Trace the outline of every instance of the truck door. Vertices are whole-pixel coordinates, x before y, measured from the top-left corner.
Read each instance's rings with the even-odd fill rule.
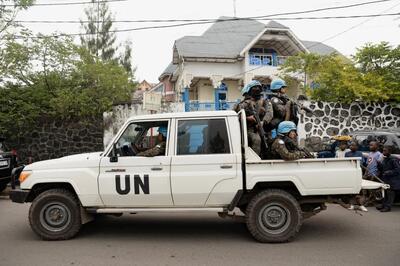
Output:
[[[154,207],[173,206],[170,185],[170,166],[171,156],[167,154],[169,139],[169,120],[164,121],[153,121],[135,122],[128,125],[115,144],[115,152],[111,151],[107,155],[103,157],[100,163],[99,186],[99,192],[104,204],[111,207]]]
[[[184,118],[176,120],[175,145],[175,152],[171,164],[171,186],[174,204],[178,206],[204,206],[210,194],[217,185],[221,182],[237,178],[237,157],[233,154],[226,118],[204,118],[190,119]],[[222,195],[213,195],[217,200],[212,203],[218,205],[218,199],[222,205],[225,199],[223,194],[227,195],[231,192],[217,190]]]

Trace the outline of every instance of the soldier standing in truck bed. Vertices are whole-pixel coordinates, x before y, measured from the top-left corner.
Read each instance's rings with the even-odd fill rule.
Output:
[[[274,117],[271,122],[271,126],[276,129],[281,121],[293,121],[297,125],[298,122],[297,113],[291,101],[286,94],[287,86],[284,80],[280,79],[275,79],[271,82],[271,86],[270,88],[273,93],[272,98],[271,96],[271,101],[273,108],[274,113]]]
[[[247,126],[247,133],[249,145],[261,158],[261,139],[260,134],[259,127],[270,123],[273,117],[273,109],[271,103],[267,100],[261,97],[262,87],[261,83],[257,80],[253,80],[245,86],[242,90],[242,94],[244,98],[239,104],[235,105],[233,109],[238,113],[241,109],[245,110]],[[259,119],[262,123],[262,125],[258,125],[255,117],[254,110]]]

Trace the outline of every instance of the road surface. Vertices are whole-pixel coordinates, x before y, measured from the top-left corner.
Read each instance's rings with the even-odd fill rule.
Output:
[[[4,194],[0,199],[0,266],[17,265],[86,265],[242,265],[400,265],[400,207],[396,207],[392,213],[380,213],[372,208],[361,216],[337,206],[330,205],[327,210],[305,221],[299,235],[293,242],[284,244],[261,244],[254,241],[248,233],[244,224],[230,220],[225,220],[212,213],[198,214],[149,214],[127,215],[120,217],[104,217],[86,225],[75,239],[67,241],[49,242],[40,240],[31,230],[27,219],[29,204],[18,204],[10,202]]]

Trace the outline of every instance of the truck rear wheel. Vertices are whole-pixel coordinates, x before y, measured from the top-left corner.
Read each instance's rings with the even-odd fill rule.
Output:
[[[7,187],[7,183],[0,183],[0,193],[4,191]]]
[[[63,189],[52,189],[42,193],[33,201],[29,211],[29,220],[31,227],[35,233],[45,240],[65,240],[74,237],[80,230],[81,226],[80,203],[74,194],[67,190]]]
[[[252,199],[248,205],[246,213],[246,221],[247,227],[251,234],[257,241],[273,243],[288,242],[294,238],[301,228],[303,218],[301,209],[299,204],[295,198],[292,195],[285,191],[277,189],[269,189],[261,192],[252,198]]]

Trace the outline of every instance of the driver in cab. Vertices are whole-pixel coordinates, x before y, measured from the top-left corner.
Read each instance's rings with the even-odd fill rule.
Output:
[[[167,131],[168,131],[166,126],[160,126],[158,130],[157,142],[159,143],[152,148],[150,148],[144,151],[139,152],[136,156],[152,157],[156,156],[165,155],[166,147]]]

